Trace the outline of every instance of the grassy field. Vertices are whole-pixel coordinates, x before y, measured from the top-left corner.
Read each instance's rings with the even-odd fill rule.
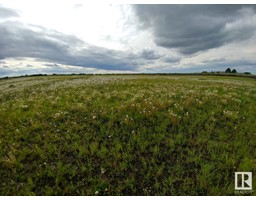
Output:
[[[235,195],[234,184],[234,174],[238,171],[248,171],[253,173],[253,191],[249,195],[256,195],[256,80],[251,78],[233,77],[198,76],[124,75],[89,75],[77,76],[51,76],[12,78],[0,80],[0,195]]]

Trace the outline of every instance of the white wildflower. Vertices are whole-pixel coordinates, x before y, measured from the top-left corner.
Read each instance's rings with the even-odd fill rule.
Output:
[[[107,170],[105,168],[101,168],[101,174],[104,174]]]

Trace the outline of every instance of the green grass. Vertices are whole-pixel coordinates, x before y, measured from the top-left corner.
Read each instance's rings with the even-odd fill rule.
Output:
[[[86,75],[82,76],[58,76],[28,77],[0,80],[0,195],[234,195],[234,174],[238,171],[251,171],[253,175],[253,191],[250,195],[255,195],[256,177],[256,102],[256,84],[255,79],[236,77],[194,76],[125,75]]]

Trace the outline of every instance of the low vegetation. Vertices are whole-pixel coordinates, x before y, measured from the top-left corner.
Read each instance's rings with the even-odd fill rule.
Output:
[[[234,174],[238,171],[249,171],[253,173],[253,183],[254,191],[250,195],[255,195],[256,175],[256,125],[255,121],[256,105],[256,79],[237,77],[196,76],[125,75],[87,75],[77,76],[46,76],[28,77],[0,80],[0,195],[7,195],[234,195]]]

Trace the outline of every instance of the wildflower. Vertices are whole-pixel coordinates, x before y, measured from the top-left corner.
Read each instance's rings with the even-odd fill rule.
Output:
[[[59,112],[55,113],[53,117],[56,118],[60,117],[62,115],[60,114],[62,113]]]
[[[96,119],[96,116],[93,116],[93,119]]]
[[[22,105],[20,107],[25,111],[26,109],[27,111],[29,106],[27,105]]]
[[[107,170],[105,168],[101,168],[101,174],[104,174]]]
[[[99,193],[99,191],[97,191],[96,190],[95,195],[98,195]]]
[[[232,117],[232,116],[236,117],[238,113],[238,111],[232,111],[224,110],[223,113],[225,116]]]

